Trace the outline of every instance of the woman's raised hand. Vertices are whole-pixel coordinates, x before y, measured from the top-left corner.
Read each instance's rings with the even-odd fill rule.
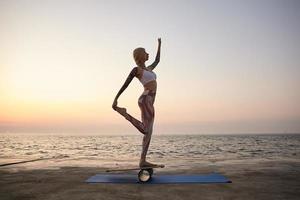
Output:
[[[117,103],[117,99],[114,99],[114,101],[112,105],[112,107],[115,111],[116,110],[118,102]]]

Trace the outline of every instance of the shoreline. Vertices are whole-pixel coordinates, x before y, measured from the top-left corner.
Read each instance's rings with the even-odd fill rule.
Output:
[[[38,169],[24,170],[20,169],[14,172],[11,167],[7,169],[0,168],[0,200],[21,199],[43,199],[47,200],[54,199],[116,199],[120,198],[125,199],[152,199],[156,198],[163,199],[199,199],[199,195],[203,199],[279,199],[298,199],[300,195],[299,185],[300,179],[300,161],[272,160],[274,161],[230,162],[225,161],[214,166],[215,170],[230,179],[233,182],[229,184],[169,184],[153,185],[131,184],[88,184],[83,181],[98,173],[102,173],[107,168],[93,167],[61,167],[57,169]],[[195,166],[188,169],[180,169],[168,170],[168,166],[163,170],[157,170],[157,175],[162,174],[180,174],[178,173],[193,174],[197,173],[201,174],[210,173],[214,170],[208,165],[202,166]]]

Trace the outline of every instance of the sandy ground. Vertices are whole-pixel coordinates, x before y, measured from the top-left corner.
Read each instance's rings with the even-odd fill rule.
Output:
[[[215,200],[232,199],[240,199],[244,200],[251,199],[261,199],[265,200],[270,199],[300,199],[300,161],[287,161],[235,162],[220,163],[213,169],[231,179],[232,183],[228,184],[166,184],[156,185],[134,184],[88,184],[84,182],[87,178],[103,171],[103,169],[97,168],[75,167],[66,167],[58,169],[50,169],[20,170],[12,172],[12,167],[0,168],[0,200],[17,199],[36,199],[49,200],[70,199],[74,200],[83,199],[95,199],[99,200],[103,199],[107,200],[114,199],[163,199],[165,200],[170,199],[174,200],[181,199],[211,199]],[[211,167],[199,166],[199,167],[186,170],[167,169],[166,167],[165,171],[158,171],[156,175],[170,173],[168,174],[187,173],[208,173],[212,172]]]

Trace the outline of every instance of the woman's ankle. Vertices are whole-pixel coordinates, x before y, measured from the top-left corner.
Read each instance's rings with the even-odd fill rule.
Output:
[[[147,160],[140,160],[139,164],[140,166],[144,164],[146,161]]]
[[[118,113],[125,117],[127,115],[126,108],[117,107],[116,109]]]

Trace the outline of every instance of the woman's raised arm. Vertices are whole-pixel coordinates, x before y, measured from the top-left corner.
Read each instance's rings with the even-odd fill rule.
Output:
[[[149,69],[152,71],[158,64],[160,60],[160,56],[161,42],[161,38],[158,38],[158,47],[156,56],[155,60],[152,64],[147,67]]]

